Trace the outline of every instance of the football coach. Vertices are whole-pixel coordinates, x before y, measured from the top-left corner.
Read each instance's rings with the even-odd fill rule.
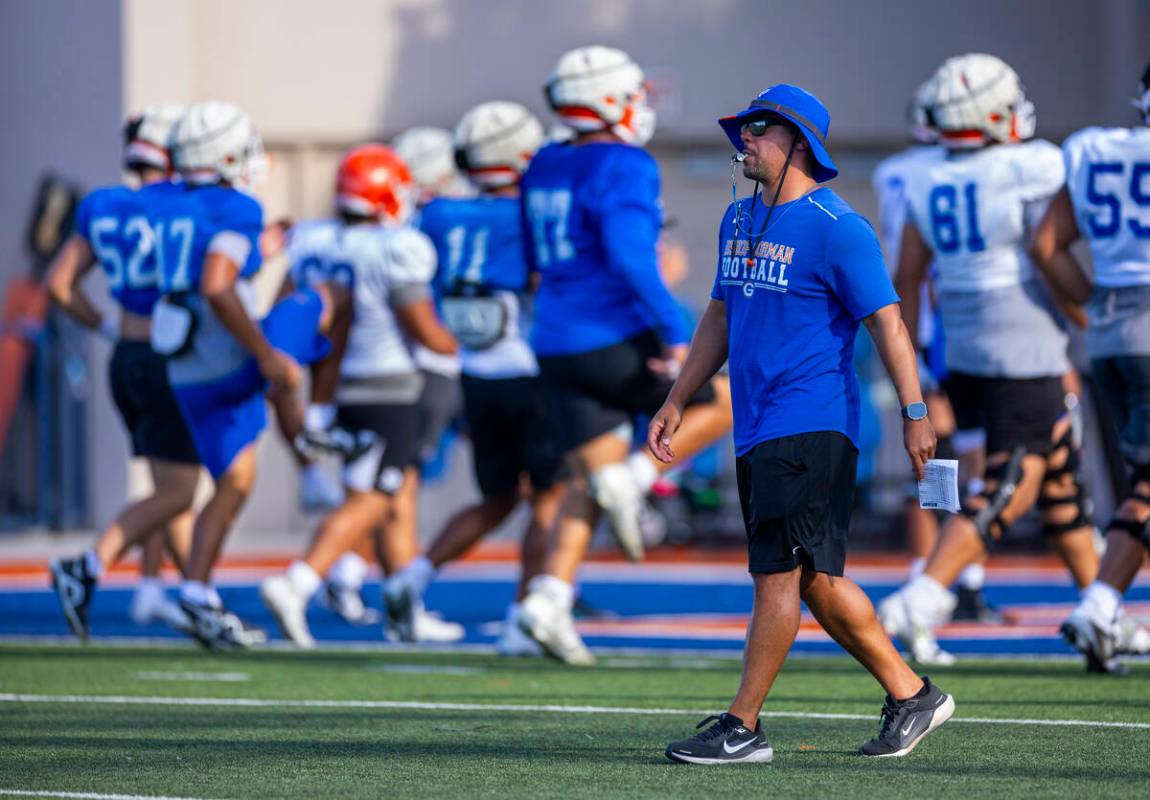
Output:
[[[937,440],[923,404],[912,344],[871,225],[825,184],[839,173],[825,146],[830,114],[815,96],[800,88],[780,83],[761,93],[741,112],[718,120],[755,188],[751,197],[736,200],[722,216],[715,283],[680,375],[648,430],[648,446],[664,463],[673,459],[672,441],[687,400],[729,360],[738,486],[755,592],[739,688],[726,713],[700,722],[698,735],[668,745],[668,758],[694,764],[771,761],[774,753],[759,723],[760,710],[799,629],[801,600],[831,637],[867,669],[886,691],[879,733],[859,749],[863,756],[903,756],[953,714],[954,700],[908,666],[885,634],[865,593],[843,574],[856,477],[859,389],[851,358],[860,322],[872,337],[902,404],[904,444],[919,480]]]

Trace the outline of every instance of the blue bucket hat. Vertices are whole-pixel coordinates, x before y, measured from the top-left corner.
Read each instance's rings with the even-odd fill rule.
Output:
[[[797,126],[808,143],[814,158],[815,164],[812,177],[819,183],[832,179],[838,174],[838,169],[824,146],[829,127],[829,113],[823,104],[814,95],[799,87],[787,84],[777,84],[760,93],[745,109],[731,116],[721,118],[718,122],[737,152],[742,150],[741,131],[742,125],[752,120],[770,116],[780,116]]]

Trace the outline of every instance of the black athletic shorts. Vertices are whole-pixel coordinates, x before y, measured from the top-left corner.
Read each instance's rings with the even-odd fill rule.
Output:
[[[130,436],[133,455],[189,464],[199,464],[200,459],[168,379],[166,358],[154,352],[149,342],[121,340],[116,345],[109,363],[109,380],[112,397]]]
[[[1103,399],[1111,410],[1118,428],[1120,445],[1127,461],[1134,466],[1150,464],[1150,356],[1123,355],[1092,359],[1092,371]]]
[[[1023,445],[1028,453],[1044,456],[1052,449],[1051,437],[1054,425],[1065,412],[1065,396],[1060,377],[1046,377],[1027,379],[991,378],[951,372],[943,382],[944,389],[950,400],[959,430],[986,429],[986,453],[1010,452],[1019,445]]]
[[[336,419],[338,425],[352,432],[369,431],[377,436],[378,443],[352,461],[345,461],[343,476],[345,486],[358,491],[379,491],[385,494],[394,494],[403,486],[404,470],[415,462],[419,442],[418,438],[420,410],[416,403],[363,403],[338,406]]]
[[[424,385],[418,402],[419,416],[417,423],[417,445],[409,466],[417,466],[434,458],[444,431],[461,411],[461,396],[458,380],[429,370],[422,370]]]
[[[753,574],[788,572],[802,566],[834,576],[842,576],[845,564],[848,535],[854,500],[858,451],[844,434],[831,431],[818,431],[763,441],[736,459],[736,475],[742,511],[748,538],[749,572]]]
[[[565,453],[641,415],[653,416],[662,405],[674,383],[669,378],[651,372],[647,366],[648,359],[662,357],[663,350],[660,338],[652,331],[646,331],[630,339],[608,347],[573,355],[540,357],[538,361],[552,416],[559,430],[561,448]],[[710,402],[715,396],[713,387],[708,383],[689,400],[688,405]]]
[[[561,459],[541,382],[537,377],[519,377],[500,379],[488,379],[463,375],[462,385],[468,430],[472,442],[475,475],[482,494],[486,497],[514,496],[518,490],[520,473],[526,473],[533,488],[540,490],[550,488],[555,482]]]

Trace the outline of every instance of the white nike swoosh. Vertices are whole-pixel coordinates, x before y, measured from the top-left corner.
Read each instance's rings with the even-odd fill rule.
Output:
[[[732,754],[736,753],[750,745],[755,744],[756,738],[751,739],[733,748],[728,746],[727,742],[723,741],[723,749],[728,754]]]
[[[901,730],[902,735],[905,736],[909,734],[913,727],[913,722],[905,728]]]

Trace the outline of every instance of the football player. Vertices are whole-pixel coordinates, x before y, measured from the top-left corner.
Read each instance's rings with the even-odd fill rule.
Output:
[[[547,540],[563,491],[556,478],[560,460],[533,352],[528,342],[530,293],[536,280],[524,260],[519,194],[519,179],[544,138],[541,124],[525,107],[515,103],[498,101],[481,104],[468,112],[455,130],[456,161],[480,191],[477,198],[436,199],[422,210],[420,226],[434,243],[440,260],[436,281],[445,323],[461,344],[462,387],[476,478],[483,500],[453,515],[427,550],[384,584],[388,609],[411,610],[421,607],[423,594],[439,568],[458,557],[508,517],[525,493],[532,509],[522,544],[522,569],[515,602],[508,609],[505,628],[496,648],[504,655],[538,654],[538,646],[519,630],[520,603],[529,580],[541,570]],[[415,626],[408,620],[401,627],[410,630]]]
[[[1028,255],[1031,236],[1049,202],[1063,184],[1064,170],[1057,146],[1033,139],[1035,113],[1014,70],[993,55],[969,54],[948,59],[930,80],[930,105],[947,156],[911,173],[906,187],[910,219],[903,229],[896,283],[908,329],[917,328],[919,288],[933,260],[937,274],[937,291],[946,333],[947,391],[960,429],[986,429],[985,489],[964,499],[962,513],[949,519],[923,573],[878,605],[883,626],[924,663],[948,662],[953,658],[939,649],[932,630],[950,617],[956,601],[949,589],[965,567],[980,560],[1021,516],[1037,504],[1044,530],[1081,589],[1094,579],[1098,562],[1077,476],[1077,453],[1064,403],[1062,376],[1069,371],[1066,333],[1051,293]]]
[[[632,418],[656,413],[685,354],[690,332],[679,308],[659,276],[656,247],[662,223],[658,166],[643,147],[654,132],[654,112],[647,104],[643,72],[623,51],[592,45],[572,50],[561,57],[543,89],[550,107],[575,134],[572,140],[548,145],[538,152],[521,181],[526,250],[530,268],[541,273],[532,340],[560,441],[574,477],[566,493],[544,571],[532,580],[520,614],[520,626],[552,656],[570,663],[587,664],[593,660],[572,622],[573,581],[602,508],[623,551],[634,560],[643,554],[637,514],[643,497],[662,468],[648,452],[628,456]],[[716,377],[694,397],[678,439],[678,459],[684,459],[731,429],[731,412],[728,380]]]
[[[423,466],[433,460],[439,451],[445,430],[461,409],[458,356],[435,352],[416,341],[414,345],[415,362],[423,375],[423,389],[419,400],[418,443],[410,465],[406,466],[403,486],[393,501],[390,517],[378,529],[374,541],[365,541],[339,559],[328,574],[321,600],[328,608],[353,624],[365,624],[374,621],[374,613],[362,601],[362,585],[368,573],[368,564],[377,551],[386,555],[380,560],[387,572],[390,564],[406,565],[419,554],[418,527],[418,504]],[[392,148],[409,169],[416,191],[415,214],[411,221],[418,227],[419,211],[436,197],[464,197],[474,193],[455,165],[452,133],[446,129],[421,126],[406,130],[392,140]],[[417,605],[413,610],[416,630],[420,639],[428,641],[456,641],[464,635],[463,627],[444,621]],[[388,625],[387,638],[396,639],[400,635]]]
[[[256,469],[256,442],[266,423],[265,393],[280,403],[293,402],[303,363],[329,370],[340,354],[322,334],[347,315],[347,291],[333,284],[303,289],[278,302],[262,320],[254,318],[254,293],[249,281],[262,264],[258,240],[264,228],[262,207],[254,197],[240,190],[252,182],[262,164],[262,144],[247,114],[229,103],[209,102],[194,105],[175,127],[171,142],[172,160],[182,179],[150,202],[149,215],[155,237],[163,298],[157,305],[151,331],[153,348],[169,356],[168,375],[202,461],[216,482],[212,497],[196,518],[187,579],[181,589],[181,606],[191,620],[193,637],[214,650],[248,645],[253,639],[241,621],[226,609],[209,579],[226,535],[253,487]]]
[[[909,130],[912,146],[881,161],[872,176],[872,184],[879,206],[879,233],[888,264],[893,270],[898,264],[899,245],[907,215],[906,185],[910,173],[944,157],[946,150],[939,144],[929,103],[929,83],[924,83],[914,93],[908,110]],[[959,458],[963,463],[965,474],[974,476],[975,493],[981,490],[982,435],[980,430],[956,432],[953,410],[938,380],[945,372],[941,318],[933,298],[929,281],[924,281],[920,288],[917,340],[919,351],[919,371],[929,415],[938,437],[937,459]],[[936,512],[920,508],[918,501],[917,485],[911,479],[905,504],[907,536],[911,557],[909,573],[912,579],[921,573],[937,542],[939,531],[939,518]],[[998,622],[999,616],[987,603],[982,593],[985,571],[981,562],[963,569],[958,581],[955,618]]]
[[[166,536],[177,567],[185,566],[193,521],[191,507],[199,474],[199,459],[167,379],[165,358],[153,352],[149,343],[152,311],[160,293],[152,232],[147,222],[144,193],[125,185],[96,189],[77,207],[75,232],[52,264],[46,280],[53,301],[81,324],[106,336],[115,346],[109,366],[109,389],[129,435],[133,455],[146,460],[154,488],[150,495],[125,507],[92,547],[79,558],[53,560],[49,570],[71,631],[84,639],[88,636],[88,610],[94,588],[105,567],[116,562],[133,542],[140,541],[143,547],[142,574],[130,607],[130,616],[140,625],[157,619],[182,628],[188,623],[180,608],[166,597],[159,576]],[[167,138],[184,109],[174,105],[151,106],[127,121],[124,128],[124,167],[139,187],[165,183],[172,171]],[[120,309],[119,314],[100,314],[80,284],[96,262],[104,269],[110,294]]]
[[[328,418],[308,421],[309,433],[337,426],[362,444],[346,457],[344,470],[345,502],[323,520],[306,555],[291,564],[286,574],[268,578],[261,586],[261,595],[286,637],[301,647],[315,646],[304,612],[311,597],[321,588],[323,578],[348,551],[371,539],[375,530],[389,519],[419,446],[419,399],[425,382],[410,352],[415,341],[435,352],[451,356],[457,349],[456,341],[438,320],[430,287],[436,266],[435,250],[428,238],[409,224],[417,197],[408,168],[390,147],[366,144],[347,153],[338,170],[336,203],[339,219],[306,224],[292,235],[293,280],[299,285],[340,283],[350,288],[353,301],[352,318],[333,408],[312,410],[314,414],[325,413]],[[407,533],[385,523],[381,559],[387,573],[407,564],[397,560],[388,540]],[[402,639],[411,640],[418,631],[401,630]],[[410,622],[415,614],[395,614],[402,621]]]
[[[1060,628],[1067,641],[1085,655],[1090,671],[1120,672],[1119,652],[1150,652],[1150,637],[1121,612],[1121,599],[1143,563],[1150,544],[1150,128],[1150,66],[1143,74],[1135,103],[1142,124],[1132,128],[1087,128],[1070,137],[1063,145],[1068,184],[1055,197],[1035,237],[1033,255],[1072,300],[1088,304],[1087,346],[1097,386],[1119,426],[1118,434],[1128,468],[1129,484],[1107,529],[1107,547],[1096,579],[1087,587],[1078,606]],[[1094,265],[1092,286],[1069,247],[1081,237],[1087,239]]]

